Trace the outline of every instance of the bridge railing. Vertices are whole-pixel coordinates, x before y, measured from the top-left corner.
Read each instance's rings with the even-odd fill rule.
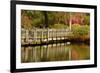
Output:
[[[21,42],[24,43],[31,43],[43,41],[53,40],[62,39],[66,39],[67,37],[68,35],[69,37],[72,32],[68,29],[30,29],[32,30],[21,29]]]

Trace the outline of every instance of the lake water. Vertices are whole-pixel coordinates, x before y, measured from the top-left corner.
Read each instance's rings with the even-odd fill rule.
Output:
[[[22,47],[21,50],[21,62],[24,63],[36,62],[40,62],[55,61],[63,61],[78,60],[86,60],[90,59],[90,49],[89,45],[82,43],[73,44],[67,43],[60,43],[58,44],[53,44],[40,46],[29,47],[31,46],[27,47]]]

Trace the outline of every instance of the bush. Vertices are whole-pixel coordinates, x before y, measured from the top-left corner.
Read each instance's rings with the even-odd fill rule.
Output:
[[[68,26],[64,24],[55,24],[48,27],[58,29],[64,29],[68,28]]]
[[[85,41],[89,42],[90,38],[90,26],[88,25],[82,25],[76,24],[78,25],[72,25],[72,36],[69,37],[70,40],[77,41]]]
[[[80,36],[89,35],[90,30],[90,26],[88,25],[72,25],[72,31],[75,36]]]

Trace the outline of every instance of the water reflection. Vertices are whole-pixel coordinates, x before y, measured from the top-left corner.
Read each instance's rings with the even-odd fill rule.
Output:
[[[90,50],[89,45],[83,44],[84,43],[80,44],[71,44],[65,43],[61,43],[59,44],[55,44],[47,45],[39,46],[29,47],[31,46],[27,47],[22,47],[21,50],[21,61],[22,63],[33,62],[38,62],[53,61],[61,61],[76,60],[83,60],[90,59]]]

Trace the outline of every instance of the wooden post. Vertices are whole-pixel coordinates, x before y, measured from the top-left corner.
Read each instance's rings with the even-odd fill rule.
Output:
[[[52,33],[51,32],[52,40],[53,42],[53,29],[51,29]]]
[[[36,40],[37,36],[37,33],[35,28],[34,33],[34,38],[36,43],[37,39]]]
[[[37,44],[37,28],[35,31],[35,38]]]
[[[28,30],[26,30],[26,43],[30,43],[27,41],[29,41],[28,32]]]
[[[49,29],[48,27],[47,32],[48,32],[47,37],[47,41],[49,41]]]
[[[41,36],[43,42],[43,28],[41,32],[42,38]]]

